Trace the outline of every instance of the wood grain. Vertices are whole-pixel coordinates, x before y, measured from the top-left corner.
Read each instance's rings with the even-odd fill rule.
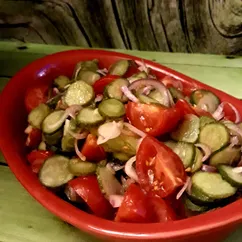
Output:
[[[30,1],[24,0],[0,0],[0,39],[15,40],[26,42],[71,45],[85,47],[94,47],[124,49],[146,50],[153,51],[214,53],[218,54],[242,54],[242,1],[238,0],[125,0],[47,0]]]

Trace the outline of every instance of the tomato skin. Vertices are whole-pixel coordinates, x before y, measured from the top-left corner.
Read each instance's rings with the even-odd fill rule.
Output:
[[[39,173],[39,171],[42,165],[47,158],[51,157],[54,153],[52,151],[38,150],[33,150],[27,155],[27,159],[31,166],[31,168],[34,173]]]
[[[161,198],[156,196],[150,196],[149,198],[149,202],[151,207],[153,210],[153,217],[152,222],[164,222],[173,221],[177,220],[177,216],[175,212],[168,202]]]
[[[115,219],[116,222],[128,222],[141,223],[150,222],[151,220],[151,212],[148,205],[148,198],[144,193],[139,186],[133,183],[128,187],[128,188],[124,196],[123,202],[121,204],[117,212]]]
[[[175,128],[179,121],[181,117],[180,112],[176,107],[168,108],[161,106],[150,104],[145,104],[130,102],[128,102],[126,109],[126,113],[127,117],[131,123],[133,125],[137,128],[143,131],[152,136],[159,136],[163,134],[167,133],[171,131]]]
[[[103,94],[105,86],[114,81],[116,79],[121,77],[117,75],[107,75],[102,77],[94,83],[93,88],[96,95],[99,94]]]
[[[92,134],[88,134],[88,135],[83,146],[81,150],[81,153],[86,157],[88,161],[94,162],[98,162],[102,160],[106,159],[106,152],[105,152],[103,147],[97,144],[97,137]]]
[[[50,157],[54,154],[52,151],[42,150],[35,150],[31,151],[27,156],[27,159],[30,164],[31,164],[36,160],[45,160]]]
[[[180,110],[181,116],[183,117],[187,114],[192,114],[196,115],[200,117],[201,116],[205,116],[212,117],[212,114],[195,106],[193,106],[190,104],[184,99],[180,99],[176,102],[175,107]]]
[[[41,130],[36,128],[32,128],[30,132],[27,137],[26,142],[26,146],[32,148],[36,148],[38,146],[42,139],[42,132]]]
[[[178,156],[168,147],[154,138],[150,136],[146,136],[141,143],[139,147],[138,151],[136,155],[136,169],[139,180],[140,185],[145,191],[158,196],[162,197],[166,197],[176,191],[178,187],[182,186],[186,180],[186,173],[182,162]],[[153,181],[150,182],[149,173],[152,172],[154,176]]]
[[[25,106],[28,113],[33,109],[39,105],[40,103],[44,103],[46,102],[48,98],[48,94],[49,86],[47,85],[42,85],[40,86],[27,89],[25,96]]]
[[[68,182],[68,185],[75,190],[75,191],[87,204],[91,210],[96,216],[106,218],[111,218],[113,215],[113,211],[114,211],[110,204],[105,198],[101,192],[98,183],[96,176],[92,175],[88,176],[81,176],[74,179]]]

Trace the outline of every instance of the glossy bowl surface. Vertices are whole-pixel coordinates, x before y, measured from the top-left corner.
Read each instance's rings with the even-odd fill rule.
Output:
[[[71,76],[75,65],[79,61],[97,58],[100,62],[100,68],[107,67],[114,62],[120,59],[131,59],[141,62],[140,58],[110,51],[96,50],[74,50],[70,51],[61,52],[44,57],[33,62],[18,72],[9,82],[1,94],[0,99],[0,148],[12,171],[20,182],[32,196],[51,212],[59,217],[63,220],[88,233],[96,236],[105,240],[116,241],[164,241],[168,242],[189,241],[217,241],[224,237],[242,221],[242,199],[239,200],[223,208],[187,219],[161,224],[135,224],[117,223],[105,220],[86,213],[78,209],[61,199],[41,185],[36,176],[32,173],[27,164],[25,156],[24,139],[24,130],[27,124],[27,115],[24,105],[24,96],[27,88],[43,83],[51,83],[53,79],[59,75],[64,75]],[[242,108],[241,101],[223,92],[208,86],[182,74],[156,63],[144,59],[145,64],[153,69],[158,77],[162,77],[166,75],[171,75],[176,78],[189,85],[205,88],[212,91],[220,97],[222,101],[227,101],[233,104],[239,111],[242,115]]]

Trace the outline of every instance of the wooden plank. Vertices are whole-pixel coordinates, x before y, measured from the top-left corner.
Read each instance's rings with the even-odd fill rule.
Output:
[[[0,228],[0,241],[13,242],[38,242],[42,241],[47,242],[95,242],[99,241],[62,221],[53,215],[32,198],[16,179],[9,169],[8,167],[0,166],[0,182],[1,186],[0,193],[1,200],[0,213],[0,217],[2,222]],[[242,227],[241,227],[227,239],[223,242],[240,242],[242,234]]]
[[[224,0],[220,1],[216,0],[169,0],[102,0],[62,0],[64,1],[54,0],[31,1],[25,0],[1,0],[0,11],[0,38],[19,40],[26,42],[72,45],[86,47],[93,47],[129,49],[134,49],[154,51],[183,52],[238,54],[242,53],[241,20],[241,10],[242,2],[238,0]]]

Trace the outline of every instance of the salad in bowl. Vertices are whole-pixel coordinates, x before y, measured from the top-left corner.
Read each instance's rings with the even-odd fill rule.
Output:
[[[213,241],[226,235],[242,220],[240,209],[242,204],[241,197],[242,176],[241,147],[242,141],[241,104],[238,99],[156,63],[120,53],[95,50],[76,50],[53,54],[35,61],[16,74],[1,93],[0,112],[1,137],[0,142],[1,149],[12,171],[29,193],[54,214],[71,224],[106,241],[195,241],[202,241],[213,238]]]

